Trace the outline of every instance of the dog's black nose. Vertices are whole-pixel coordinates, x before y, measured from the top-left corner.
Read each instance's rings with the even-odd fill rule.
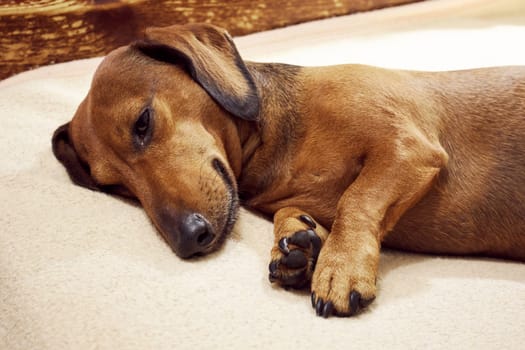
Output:
[[[181,223],[178,250],[179,255],[184,258],[188,258],[197,253],[204,252],[208,247],[215,237],[215,235],[211,226],[207,220],[201,215],[197,213],[191,213],[185,217]]]

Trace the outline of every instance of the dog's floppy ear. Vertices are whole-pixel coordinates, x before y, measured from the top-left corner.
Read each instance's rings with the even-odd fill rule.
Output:
[[[208,24],[192,24],[190,25],[175,25],[167,27],[155,27],[147,29],[145,33],[145,40],[136,42],[134,46],[149,57],[169,63],[183,64],[194,80],[220,105],[226,110],[236,116],[251,121],[257,120],[259,112],[259,99],[253,78],[239,54],[229,34],[223,29]]]
[[[58,128],[54,133],[52,140],[52,149],[55,156],[65,167],[71,180],[76,184],[89,189],[116,195],[130,199],[137,199],[128,189],[121,185],[100,185],[91,177],[89,166],[79,158],[70,138],[69,129],[70,123],[66,123]]]
[[[93,190],[100,190],[100,188],[91,176],[88,165],[81,161],[76,152],[70,139],[69,128],[70,123],[66,123],[58,128],[54,133],[52,140],[52,148],[55,156],[65,167],[71,180],[76,184]]]

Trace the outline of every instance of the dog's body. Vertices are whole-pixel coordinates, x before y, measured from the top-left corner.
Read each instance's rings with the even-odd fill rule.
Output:
[[[525,259],[525,192],[519,187],[525,180],[525,67],[509,67],[438,73],[395,71],[366,66],[346,65],[326,68],[302,68],[295,78],[294,86],[303,85],[312,89],[302,91],[300,96],[283,96],[283,105],[294,103],[292,115],[273,112],[263,116],[270,130],[270,145],[262,144],[252,161],[244,165],[245,174],[240,180],[240,190],[248,193],[248,206],[272,214],[284,207],[298,207],[310,214],[325,227],[332,227],[339,199],[359,175],[366,160],[364,147],[370,147],[373,142],[388,149],[378,156],[392,160],[392,152],[408,152],[399,149],[399,143],[406,142],[408,149],[419,146],[413,138],[415,133],[426,139],[423,146],[435,152],[436,164],[441,170],[432,180],[432,186],[413,207],[404,213],[384,242],[392,247],[427,253],[476,254]],[[276,86],[280,85],[289,68],[285,66],[272,77]],[[396,179],[392,176],[391,183],[398,180],[413,182],[413,178]],[[424,153],[416,148],[416,156]]]
[[[79,108],[72,123],[58,129],[53,139],[55,155],[65,164],[73,180],[86,187],[136,196],[173,250],[182,257],[215,250],[234,224],[238,193],[247,206],[275,217],[275,244],[271,253],[270,280],[298,288],[312,282],[312,303],[319,315],[352,315],[374,298],[380,244],[417,252],[449,254],[476,254],[525,260],[525,158],[525,67],[511,67],[440,73],[397,71],[357,65],[310,68],[242,62],[228,36],[215,26],[195,25],[154,29],[147,33],[147,40],[111,53],[96,73],[90,93]]]

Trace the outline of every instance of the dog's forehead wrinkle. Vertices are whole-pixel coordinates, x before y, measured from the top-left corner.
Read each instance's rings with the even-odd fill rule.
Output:
[[[88,111],[89,118],[91,118],[93,124],[102,124],[110,126],[101,131],[115,131],[121,134],[132,125],[143,111],[147,107],[152,105],[155,91],[153,88],[145,94],[140,95],[126,90],[126,93],[121,93],[122,89],[109,86],[100,89],[92,88],[89,98]],[[120,91],[119,95],[112,92],[114,91]]]
[[[164,79],[162,77],[166,76],[166,72],[167,67],[163,67],[157,64],[152,64],[145,58],[139,55],[131,54],[128,51],[122,52],[118,52],[109,54],[102,62],[97,69],[93,78],[91,92],[99,92],[102,96],[97,97],[102,101],[102,97],[111,98],[121,95],[121,98],[132,95],[139,97],[145,97],[153,95]]]

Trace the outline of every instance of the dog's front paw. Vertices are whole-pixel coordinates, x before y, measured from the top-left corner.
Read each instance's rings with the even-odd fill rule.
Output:
[[[276,282],[285,287],[302,288],[306,286],[311,280],[312,276],[323,241],[321,237],[325,238],[327,234],[323,228],[316,224],[314,220],[308,215],[303,214],[296,217],[287,218],[285,223],[281,223],[277,233],[280,238],[272,249],[271,256],[271,262],[269,266],[269,278],[272,283]],[[317,232],[322,231],[321,236]]]
[[[348,257],[344,252],[340,252],[336,249],[332,250],[325,245],[319,257],[318,263],[312,279],[312,292],[311,297],[312,307],[316,310],[316,314],[325,318],[332,315],[341,316],[350,316],[354,315],[367,306],[375,299],[376,287],[375,283],[376,279],[376,273],[373,264],[368,265],[366,261],[360,263]]]

